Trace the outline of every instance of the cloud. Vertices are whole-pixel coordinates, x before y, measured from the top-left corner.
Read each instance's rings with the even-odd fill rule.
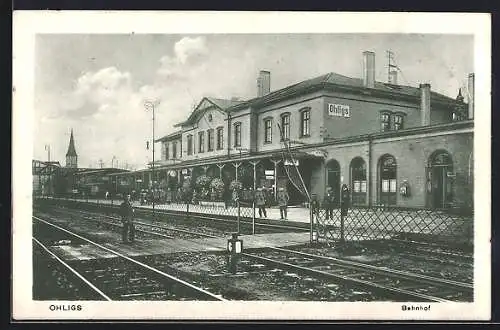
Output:
[[[174,47],[174,51],[177,58],[181,64],[186,64],[190,60],[197,60],[203,58],[208,52],[208,48],[206,44],[206,39],[203,37],[197,37],[193,38],[189,37],[185,37],[175,43]]]

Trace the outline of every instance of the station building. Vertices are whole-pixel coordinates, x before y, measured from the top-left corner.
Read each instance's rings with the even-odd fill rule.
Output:
[[[462,207],[473,208],[473,130],[474,102],[471,96],[466,104],[460,90],[455,99],[432,91],[430,84],[421,84],[417,87],[397,84],[397,72],[390,72],[390,83],[375,81],[375,53],[363,52],[363,68],[360,77],[352,78],[332,72],[271,92],[271,72],[260,71],[257,81],[257,96],[249,100],[203,98],[185,121],[174,125],[178,130],[155,141],[161,144],[161,160],[154,164],[154,176],[151,168],[117,176],[128,183],[147,185],[155,181],[174,189],[187,178],[194,178],[202,174],[223,179],[226,184],[237,178],[247,188],[267,186],[275,192],[280,187],[286,187],[291,195],[291,203],[298,204],[307,200],[287,174],[286,166],[297,166],[308,192],[322,198],[328,186],[338,192],[342,184],[348,184],[352,193],[352,204],[362,206],[383,205],[438,208]],[[474,93],[474,75],[470,73],[468,87],[470,96]],[[288,146],[294,159],[287,157],[284,146]]]

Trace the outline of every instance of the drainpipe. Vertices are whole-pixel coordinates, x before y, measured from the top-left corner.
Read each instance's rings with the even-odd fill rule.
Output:
[[[230,158],[230,154],[231,138],[231,133],[230,129],[231,125],[231,117],[230,113],[228,113],[227,118],[227,154],[228,158]]]
[[[372,207],[372,185],[373,187],[372,180],[372,137],[371,134],[368,138],[368,180],[367,189],[368,197],[367,195],[368,201],[368,207]]]

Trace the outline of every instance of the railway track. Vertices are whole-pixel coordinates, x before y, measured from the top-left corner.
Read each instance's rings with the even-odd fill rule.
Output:
[[[168,274],[160,270],[93,241],[34,215],[34,220],[47,226],[52,230],[57,230],[77,239],[84,241],[112,255],[113,257],[75,263],[71,264],[59,258],[55,259],[63,264],[65,268],[83,281],[87,286],[91,288],[105,300],[199,300],[222,301],[227,299]],[[33,237],[34,241],[49,252],[49,248]],[[57,256],[52,253],[53,258]]]
[[[379,267],[343,259],[315,255],[282,248],[270,248],[260,253],[243,253],[244,256],[272,267],[278,267],[297,272],[305,273],[312,276],[324,277],[336,281],[346,282],[372,290],[386,292],[393,297],[403,297],[419,301],[444,302],[468,300],[472,300],[473,288],[472,284],[431,277],[414,273]]]
[[[215,237],[224,237],[226,233],[221,233],[218,235],[214,235],[186,229],[176,228],[159,224],[154,224],[145,219],[137,218],[140,220],[134,220],[135,227],[136,231],[158,236],[161,238],[167,238],[171,239],[176,238],[186,239],[190,238]],[[54,211],[64,213],[68,215],[71,214],[81,214],[83,219],[122,228],[121,218],[113,216],[86,211],[61,209],[53,209]],[[111,221],[102,220],[102,218],[110,219]],[[144,228],[150,228],[149,230]]]

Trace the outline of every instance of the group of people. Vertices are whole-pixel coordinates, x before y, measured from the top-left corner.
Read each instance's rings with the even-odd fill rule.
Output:
[[[331,187],[327,187],[324,197],[323,203],[323,207],[325,211],[325,217],[328,221],[329,219],[333,220],[333,216],[334,210],[340,207],[342,217],[347,215],[347,210],[349,206],[350,200],[349,189],[347,185],[343,184],[341,188],[340,194],[341,195],[337,197],[333,188]],[[318,200],[316,195],[312,196],[311,206],[313,213],[318,214],[320,208],[320,204]]]
[[[258,209],[259,217],[262,218],[262,217],[267,218],[266,206],[268,203],[267,199],[267,195],[264,187],[260,188],[257,188],[254,198],[255,198],[255,204]],[[288,203],[290,198],[286,190],[282,187],[278,189],[277,196],[277,202],[280,209],[280,220],[287,220],[287,213]]]
[[[323,206],[326,212],[326,219],[333,219],[333,210],[340,206],[342,217],[346,216],[350,200],[349,193],[349,189],[347,185],[343,183],[339,198],[336,197],[335,192],[331,187],[328,187],[324,197]],[[131,202],[131,194],[124,195],[124,200],[120,207],[120,213],[123,225],[122,230],[122,242],[133,242],[135,238],[135,229],[133,221],[135,211]],[[266,206],[268,203],[265,187],[261,187],[256,189],[254,196],[255,205],[258,209],[259,217],[267,218]],[[287,215],[288,203],[290,198],[288,193],[284,187],[279,187],[277,194],[277,201],[280,211],[280,220],[287,220]],[[312,195],[311,207],[314,213],[318,214],[320,205],[316,195]],[[233,190],[233,201],[239,202],[238,190]]]

